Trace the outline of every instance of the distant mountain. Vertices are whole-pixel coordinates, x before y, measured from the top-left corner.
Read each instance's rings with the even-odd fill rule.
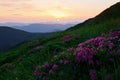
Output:
[[[51,32],[62,31],[67,29],[76,24],[47,24],[37,23],[33,23],[35,24],[31,24],[26,26],[14,26],[14,28],[26,31],[35,33],[38,32],[44,33],[49,32]]]
[[[48,35],[47,33],[45,34],[40,33],[36,34],[38,33],[35,34],[31,33],[16,29],[8,27],[0,27],[0,52],[7,50],[12,47],[24,41],[27,41],[35,39],[35,38]]]
[[[111,22],[112,23],[116,21],[116,22],[120,22],[120,2],[119,2],[114,5],[105,10],[93,18],[91,18],[82,23],[79,24],[68,29],[69,30],[70,30],[74,29],[72,30],[77,29],[84,26],[89,26],[87,25],[91,26],[89,25],[103,24],[107,22]]]

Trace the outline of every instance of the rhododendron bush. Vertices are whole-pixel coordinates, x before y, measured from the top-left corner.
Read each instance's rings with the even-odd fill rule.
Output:
[[[120,54],[120,29],[112,31],[105,35],[104,32],[101,36],[94,38],[93,38],[84,42],[77,44],[79,45],[75,48],[71,47],[61,54],[61,53],[54,56],[51,60],[52,61],[47,62],[43,65],[40,65],[38,64],[32,74],[33,75],[38,77],[38,79],[45,80],[58,80],[58,78],[62,80],[64,79],[65,80],[82,80],[86,79],[95,80],[113,80],[115,76],[113,75],[118,73],[116,71],[120,66],[117,65],[120,64],[120,58],[119,60]],[[72,38],[71,35],[67,35],[69,36],[62,37],[62,41],[65,42],[71,39],[69,38]],[[69,74],[70,78],[69,79],[65,79],[65,76],[68,76]]]

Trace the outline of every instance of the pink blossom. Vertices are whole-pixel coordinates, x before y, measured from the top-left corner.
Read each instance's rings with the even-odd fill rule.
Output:
[[[72,37],[72,35],[66,35],[68,36],[64,36],[61,38],[63,42],[65,42],[69,41]]]
[[[60,63],[61,64],[65,63],[64,62],[61,58]]]
[[[75,49],[72,47],[67,50],[72,51]]]
[[[95,70],[92,70],[92,68],[89,72],[89,73],[91,80],[96,80],[97,79]]]
[[[46,68],[50,67],[50,63],[46,62],[43,66],[45,68]]]
[[[84,47],[84,43],[80,43],[79,42],[78,47]]]
[[[66,59],[64,62],[65,65],[69,63],[68,59],[67,61]]]
[[[50,75],[53,74],[53,73],[54,72],[52,68],[49,72]]]
[[[109,33],[112,37],[119,36],[119,31],[111,31],[113,32],[109,32]]]
[[[76,61],[80,62],[78,61],[81,61],[79,60],[86,61],[89,59],[93,58],[93,55],[94,57],[97,53],[96,50],[92,49],[94,48],[89,48],[86,47],[82,48],[81,49],[77,54],[76,57]]]
[[[108,45],[109,49],[112,49],[114,46],[115,45],[111,42],[110,41]]]
[[[34,49],[39,50],[43,48],[44,48],[44,46],[40,46],[42,45],[38,46]]]
[[[34,75],[38,74],[38,70],[42,67],[39,65],[37,66],[36,67],[34,71],[33,74]]]
[[[57,68],[59,66],[56,64],[54,64],[52,68],[53,70]]]

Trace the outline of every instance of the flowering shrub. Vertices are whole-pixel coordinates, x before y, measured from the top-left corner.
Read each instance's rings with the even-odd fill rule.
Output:
[[[44,46],[40,45],[36,47],[35,50],[39,50],[43,48],[44,48]]]
[[[29,54],[34,55],[35,50],[36,51],[39,51],[45,47],[41,45],[39,45],[34,48],[28,51]]]
[[[96,80],[96,72],[94,70],[90,70],[89,73],[91,80]]]
[[[101,73],[101,69],[103,69],[107,70],[107,73],[103,75],[105,80],[110,80],[114,77],[106,74],[108,73],[113,74],[111,73],[115,73],[115,69],[114,71],[115,66],[113,65],[116,65],[116,68],[119,63],[120,49],[120,30],[115,31],[109,32],[109,35],[108,33],[106,37],[105,34],[99,37],[93,38],[82,43],[79,43],[77,47],[78,48],[71,48],[67,49],[67,52],[62,54],[58,54],[54,56],[50,63],[46,63],[38,70],[40,71],[39,74],[41,80],[57,80],[55,79],[62,76],[60,75],[66,74],[73,73],[73,75],[68,75],[71,76],[76,76],[72,78],[74,79],[72,80],[78,80],[78,79],[82,80],[86,79],[95,80],[99,80],[98,78],[102,79],[101,77],[102,71]],[[62,39],[63,42],[69,41],[71,37],[71,35],[67,35],[69,36],[64,36]],[[70,69],[72,71],[68,71],[68,73],[64,73],[64,71],[66,71]],[[34,70],[34,73],[36,73],[38,69],[38,68]],[[61,70],[65,68],[67,70]],[[88,77],[83,77],[86,76]],[[62,73],[59,73],[60,72]]]
[[[61,38],[62,42],[66,42],[70,40],[72,37],[72,35],[68,35],[64,36]]]

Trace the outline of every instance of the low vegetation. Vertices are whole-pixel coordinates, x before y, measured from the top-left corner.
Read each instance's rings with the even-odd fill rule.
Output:
[[[100,23],[96,23],[86,24],[84,26],[78,25],[77,26],[62,32],[59,32],[51,36],[40,39],[42,38],[33,41],[24,43],[25,44],[20,45],[13,49],[1,55],[0,56],[0,80],[118,80],[120,79],[119,75],[120,75],[120,31],[120,25],[119,20],[120,22],[120,16],[117,17],[119,18],[113,18]]]

